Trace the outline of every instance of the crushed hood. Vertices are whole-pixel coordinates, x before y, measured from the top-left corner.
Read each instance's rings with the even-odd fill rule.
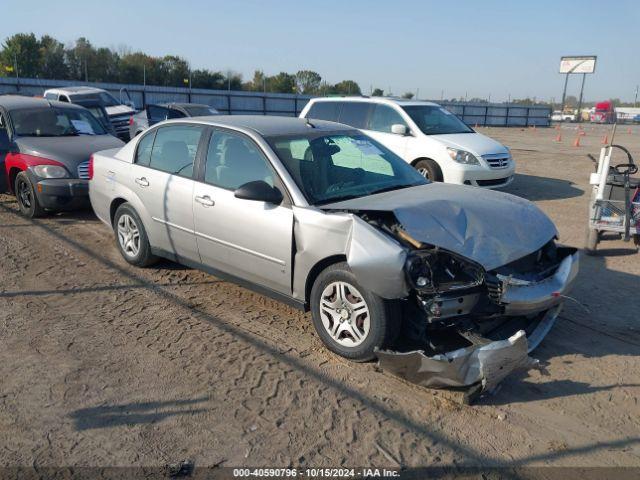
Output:
[[[41,157],[60,162],[72,172],[75,172],[78,165],[83,162],[88,160],[91,154],[101,150],[118,147],[122,147],[125,144],[120,140],[110,135],[79,135],[77,136],[51,137],[20,137],[16,139],[16,143],[21,153],[34,156]]]
[[[557,230],[549,218],[534,204],[517,196],[480,188],[440,183],[431,183],[424,185],[323,205],[321,209],[357,212],[376,211],[392,212],[404,230],[417,240],[458,254],[477,262],[487,270],[492,270],[525,256],[541,248],[557,234]]]

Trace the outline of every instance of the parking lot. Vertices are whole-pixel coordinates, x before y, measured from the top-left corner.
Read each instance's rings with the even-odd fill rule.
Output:
[[[0,455],[2,465],[160,466],[190,459],[197,466],[341,466],[509,465],[640,466],[640,324],[640,256],[629,242],[607,241],[597,257],[582,257],[579,280],[557,324],[535,353],[546,368],[509,377],[497,392],[470,406],[459,403],[453,395],[419,388],[379,371],[374,363],[351,364],[327,352],[314,333],[309,315],[213,277],[166,261],[145,271],[127,266],[116,249],[111,232],[88,212],[57,215],[34,221],[20,217],[13,197],[0,196],[0,376],[0,433],[5,439]],[[582,248],[587,224],[588,178],[593,167],[586,154],[598,154],[607,127],[586,125],[580,148],[572,145],[577,135],[574,125],[559,129],[479,128],[511,148],[518,165],[516,181],[506,191],[536,202],[558,226],[561,242]],[[640,154],[640,127],[620,127],[615,141]]]

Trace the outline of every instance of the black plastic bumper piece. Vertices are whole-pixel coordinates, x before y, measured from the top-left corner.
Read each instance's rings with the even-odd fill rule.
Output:
[[[42,207],[46,209],[59,210],[70,210],[84,208],[90,205],[88,180],[80,179],[44,179],[35,182],[35,189],[38,200]]]

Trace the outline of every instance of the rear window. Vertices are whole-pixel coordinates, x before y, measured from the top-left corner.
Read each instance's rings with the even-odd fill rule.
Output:
[[[357,128],[364,128],[366,124],[371,105],[369,103],[361,102],[343,102],[338,122]]]
[[[315,102],[311,107],[309,111],[306,116],[307,118],[331,121],[337,122],[338,120],[339,109],[340,103],[336,102]]]

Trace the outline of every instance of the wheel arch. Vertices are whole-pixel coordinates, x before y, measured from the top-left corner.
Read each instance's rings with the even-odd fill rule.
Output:
[[[345,254],[336,254],[324,258],[316,263],[310,270],[305,283],[305,311],[309,311],[310,307],[310,301],[311,291],[317,278],[323,270],[332,265],[342,262],[346,262],[347,258]]]
[[[110,205],[109,214],[109,218],[111,226],[113,227],[115,216],[115,214],[119,206],[123,204],[128,202],[125,198],[121,197],[115,197],[117,198],[113,199]]]
[[[14,194],[15,194],[15,181],[18,174],[24,170],[18,167],[14,166],[10,168],[9,173],[8,181],[9,187],[9,191]]]
[[[430,157],[425,156],[421,156],[411,161],[410,165],[415,168],[415,167],[419,161],[425,160],[429,160],[435,162],[439,167],[440,165],[437,160],[434,159]]]

